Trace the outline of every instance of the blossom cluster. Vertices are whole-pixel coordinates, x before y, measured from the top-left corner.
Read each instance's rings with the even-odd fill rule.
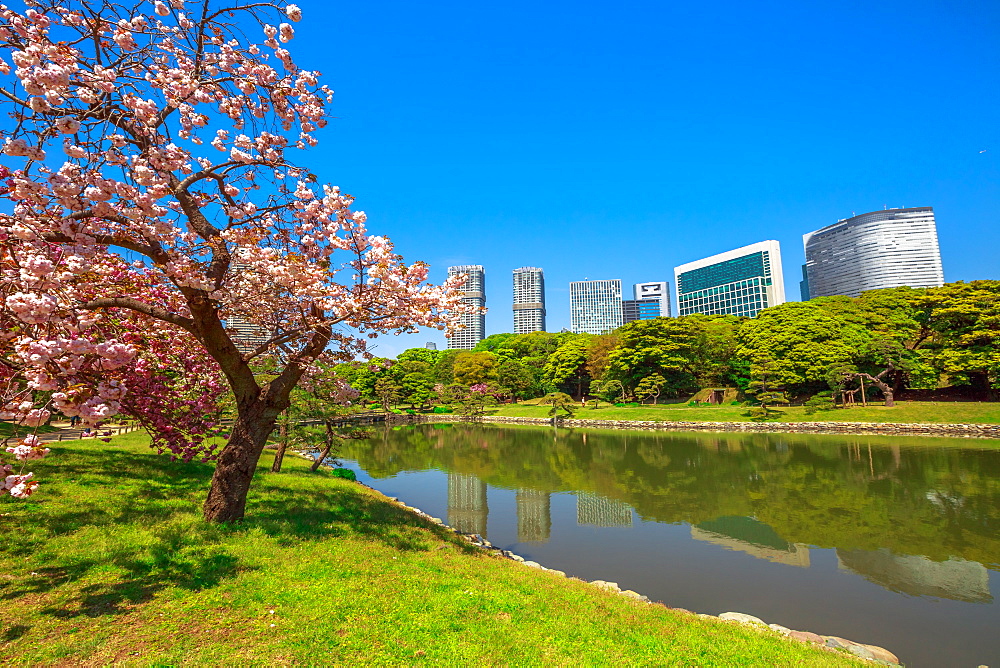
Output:
[[[37,481],[33,480],[33,473],[15,473],[14,468],[8,464],[1,464],[0,469],[0,495],[7,494],[16,498],[26,498],[36,491],[38,487]],[[41,446],[39,439],[34,435],[28,435],[12,446],[7,446],[6,451],[14,455],[17,460],[21,461],[41,459],[51,451]]]
[[[41,459],[49,453],[51,449],[42,447],[36,435],[28,435],[22,439],[17,445],[7,447],[6,451],[15,455],[17,460],[22,460]]]
[[[0,380],[0,418],[28,425],[42,424],[56,411],[93,425],[123,411],[154,434],[154,446],[181,459],[212,458],[222,397],[236,382],[251,399],[266,393],[247,368],[252,359],[291,370],[283,379],[299,380],[322,353],[339,361],[365,355],[367,340],[381,333],[412,331],[419,326],[453,330],[464,311],[458,276],[439,286],[427,284],[428,265],[404,262],[386,237],[368,233],[365,213],[354,209],[354,198],[292,162],[293,151],[316,145],[333,93],[315,71],[299,68],[287,47],[303,14],[297,5],[263,2],[222,10],[181,0],[141,2],[133,6],[104,2],[87,9],[72,0],[54,0],[19,11],[0,5],[0,97],[17,120],[0,131],[0,193],[12,213],[0,213]],[[343,387],[338,400],[351,400]]]

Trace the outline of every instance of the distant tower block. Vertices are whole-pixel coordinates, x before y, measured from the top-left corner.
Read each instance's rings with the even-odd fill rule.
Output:
[[[631,507],[624,503],[607,499],[596,495],[583,493],[577,495],[577,522],[581,525],[591,525],[603,527],[626,527],[632,525],[632,514]]]
[[[516,505],[518,525],[518,542],[547,542],[550,537],[551,521],[549,493],[536,490],[525,489],[516,491]]]
[[[248,320],[236,315],[232,315],[226,318],[226,328],[230,332],[235,346],[241,354],[246,355],[253,353],[258,347],[274,338],[274,334],[264,327],[253,323]]]
[[[487,534],[487,518],[488,514],[487,497],[487,485],[474,476],[464,474],[448,473],[448,510],[449,524],[460,532],[471,534],[478,534],[484,538]]]
[[[437,344],[434,342],[427,342],[425,345],[425,349],[430,350],[436,351],[437,349]]]
[[[514,326],[513,333],[522,334],[539,331],[545,331],[545,298],[543,270],[535,267],[521,267],[513,271],[513,314]]]
[[[449,338],[447,348],[452,349],[473,349],[485,336],[485,308],[486,304],[485,283],[485,272],[482,265],[462,265],[448,267],[448,278],[462,274],[466,275],[466,282],[460,289],[462,295],[462,302],[466,305],[477,307],[478,311],[474,313],[465,313],[460,316],[460,323],[463,327]]]

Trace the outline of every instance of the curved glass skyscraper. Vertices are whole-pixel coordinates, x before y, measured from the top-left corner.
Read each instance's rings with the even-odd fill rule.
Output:
[[[943,272],[934,215],[932,207],[892,209],[867,213],[843,220],[803,236],[806,261],[806,283],[809,298],[838,295],[858,297],[863,291],[904,286],[915,287],[935,287],[943,285]]]

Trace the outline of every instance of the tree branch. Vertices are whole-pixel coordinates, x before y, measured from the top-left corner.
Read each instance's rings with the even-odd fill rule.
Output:
[[[120,297],[97,298],[79,306],[85,310],[96,310],[106,308],[123,308],[147,315],[154,318],[176,325],[194,334],[194,320],[170,312],[164,309],[146,304],[134,298],[118,296]]]

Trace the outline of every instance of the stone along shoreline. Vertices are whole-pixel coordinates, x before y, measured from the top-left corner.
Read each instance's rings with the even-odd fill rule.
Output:
[[[848,422],[725,422],[606,420],[561,418],[557,420],[558,426],[576,428],[725,432],[846,434],[863,435],[916,435],[946,437],[1000,439],[1000,424],[947,423],[887,423]],[[501,424],[520,424],[538,426],[552,426],[552,418],[513,417],[506,416],[483,416],[474,419],[478,422]],[[462,417],[451,414],[436,415],[420,415],[418,421],[447,422],[462,422]]]

